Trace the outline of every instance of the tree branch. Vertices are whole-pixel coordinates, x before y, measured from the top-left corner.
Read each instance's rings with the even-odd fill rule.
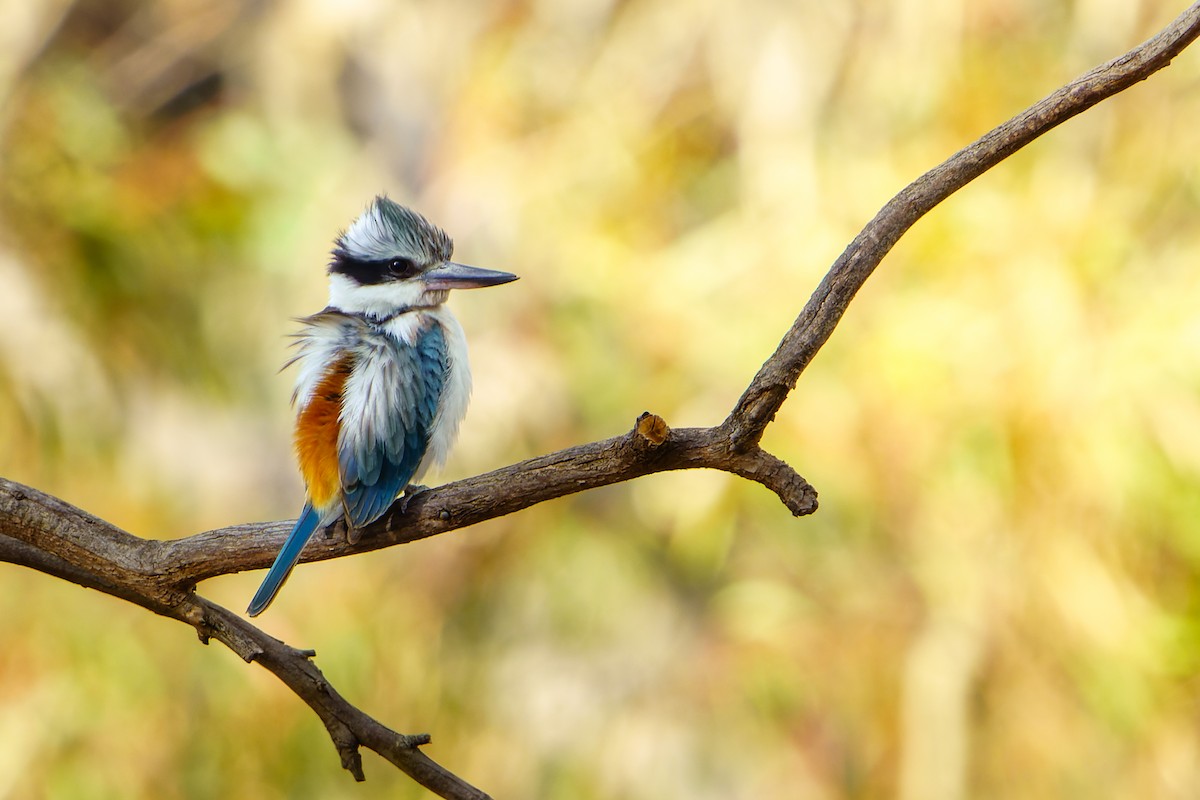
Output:
[[[786,463],[757,448],[745,453],[734,453],[725,428],[669,430],[660,417],[644,413],[630,433],[598,442],[577,446],[415,494],[403,512],[399,503],[377,521],[362,529],[356,542],[347,541],[346,536],[314,537],[301,558],[305,562],[337,558],[415,541],[516,512],[545,501],[663,471],[704,468],[727,471],[759,483],[772,490],[795,516],[811,514],[817,509],[816,491]],[[151,573],[168,576],[173,584],[182,585],[229,573],[269,566],[291,528],[291,521],[218,529],[162,544]]]
[[[1200,35],[1200,3],[1194,3],[1161,32],[1127,53],[1089,71],[991,131],[912,182],[883,207],[837,259],[775,351],[756,374],[725,423],[732,427],[731,437],[736,450],[749,449],[756,444],[805,369],[836,327],[852,299],[902,235],[919,219],[959,189],[1053,128],[1160,70]]]
[[[314,537],[301,561],[323,560],[379,549],[443,533],[514,512],[556,498],[662,471],[699,468],[719,469],[759,483],[774,492],[795,516],[812,513],[817,507],[816,492],[793,468],[758,447],[761,436],[809,363],[830,336],[856,293],[896,242],[917,220],[954,192],[1052,128],[1163,68],[1200,34],[1200,3],[1194,4],[1158,35],[1131,51],[1085,74],[984,136],[913,182],[882,208],[833,265],[775,351],[759,370],[725,421],[715,427],[671,430],[662,418],[644,413],[629,433],[603,441],[580,445],[417,494],[403,511],[398,504],[351,543],[346,537]],[[194,627],[203,642],[216,638],[244,659],[266,667],[315,711],[324,723],[347,771],[363,780],[359,746],[374,750],[433,792],[450,799],[488,797],[427,758],[419,749],[430,737],[400,735],[353,706],[332,688],[312,661],[314,653],[291,648],[235,614],[194,593],[195,583],[219,575],[265,567],[272,561],[290,529],[291,522],[243,524],[171,541],[144,540],[37,490],[0,478],[0,558],[115,596]]]
[[[358,781],[364,779],[358,746],[371,748],[425,787],[443,797],[458,800],[485,800],[489,796],[429,759],[418,748],[429,741],[428,735],[410,736],[397,733],[350,704],[329,683],[311,660],[316,653],[292,648],[232,612],[154,573],[144,558],[147,550],[170,543],[141,540],[54,497],[0,478],[0,558],[28,566],[132,602],[155,613],[187,623],[196,630],[202,642],[219,640],[244,660],[259,662],[311,707],[325,725],[344,765]],[[130,552],[116,552],[124,545],[131,545]],[[110,554],[110,560],[96,553]]]
[[[291,648],[244,619],[194,593],[195,583],[210,577],[269,566],[293,522],[244,524],[172,541],[145,540],[132,535],[65,502],[29,487],[0,478],[0,557],[112,595],[195,627],[202,641],[219,640],[246,661],[258,661],[307,703],[324,722],[344,766],[359,780],[364,780],[358,746],[374,750],[427,788],[444,797],[480,799],[488,796],[430,760],[418,749],[429,737],[398,734],[347,702],[330,685],[310,659],[316,654]],[[405,508],[399,503],[352,542],[345,537],[314,537],[301,560],[314,561],[370,551],[443,533],[517,511],[544,501],[657,472],[704,467],[725,470],[767,486],[796,516],[814,512],[817,504],[815,490],[786,463],[757,448],[745,453],[734,453],[724,428],[670,430],[662,418],[645,412],[627,435],[568,449],[417,494]]]

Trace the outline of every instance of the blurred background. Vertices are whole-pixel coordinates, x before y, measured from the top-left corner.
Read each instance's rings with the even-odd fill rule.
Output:
[[[645,409],[680,427],[720,422],[847,241],[906,182],[1069,79],[1141,42],[1184,9],[1182,0],[990,0],[438,2],[5,0],[0,19],[0,474],[59,496],[144,537],[171,538],[236,523],[294,517],[303,497],[291,454],[287,333],[325,303],[325,264],[332,239],[379,191],[418,208],[456,237],[459,260],[520,273],[519,284],[451,298],[470,338],[476,398],[442,481],[628,430]],[[499,798],[1192,798],[1200,795],[1200,153],[1200,47],[1163,72],[1062,127],[965,189],[919,223],[882,265],[768,431],[765,443],[819,488],[820,512],[796,520],[764,489],[717,472],[662,475],[549,503],[502,520],[369,556],[301,567],[261,625],[296,646],[315,648],[324,673],[352,701],[399,731],[433,733],[430,755]],[[0,798],[424,797],[422,790],[370,753],[367,786],[353,787],[317,718],[269,674],[136,607],[26,570],[0,565]],[[208,580],[199,591],[240,611],[262,574]]]

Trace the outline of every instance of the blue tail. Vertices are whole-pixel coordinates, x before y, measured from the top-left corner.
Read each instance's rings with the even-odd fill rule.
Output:
[[[306,503],[300,516],[284,545],[249,605],[247,612],[251,618],[261,613],[269,606],[296,564],[304,547],[319,525],[322,515],[316,511],[310,503]]]

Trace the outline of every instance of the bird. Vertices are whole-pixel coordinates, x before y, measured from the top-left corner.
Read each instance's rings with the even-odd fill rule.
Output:
[[[463,265],[452,261],[453,239],[419,213],[379,194],[336,240],[328,268],[330,300],[322,312],[297,320],[303,327],[295,334],[298,351],[284,366],[298,366],[292,403],[296,411],[293,441],[307,499],[295,524],[246,611],[252,617],[262,613],[274,599],[315,531],[344,518],[350,532],[375,522],[403,493],[405,502],[422,487],[415,485],[431,466],[441,466],[454,441],[468,405],[471,383],[464,329],[444,304],[451,290],[495,286],[518,279],[513,273]]]

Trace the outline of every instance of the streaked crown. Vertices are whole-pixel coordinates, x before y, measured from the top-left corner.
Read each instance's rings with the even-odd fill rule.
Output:
[[[342,274],[361,285],[375,284],[411,278],[434,266],[449,261],[453,251],[453,241],[445,232],[416,212],[381,195],[376,197],[363,213],[336,240],[328,272]]]

